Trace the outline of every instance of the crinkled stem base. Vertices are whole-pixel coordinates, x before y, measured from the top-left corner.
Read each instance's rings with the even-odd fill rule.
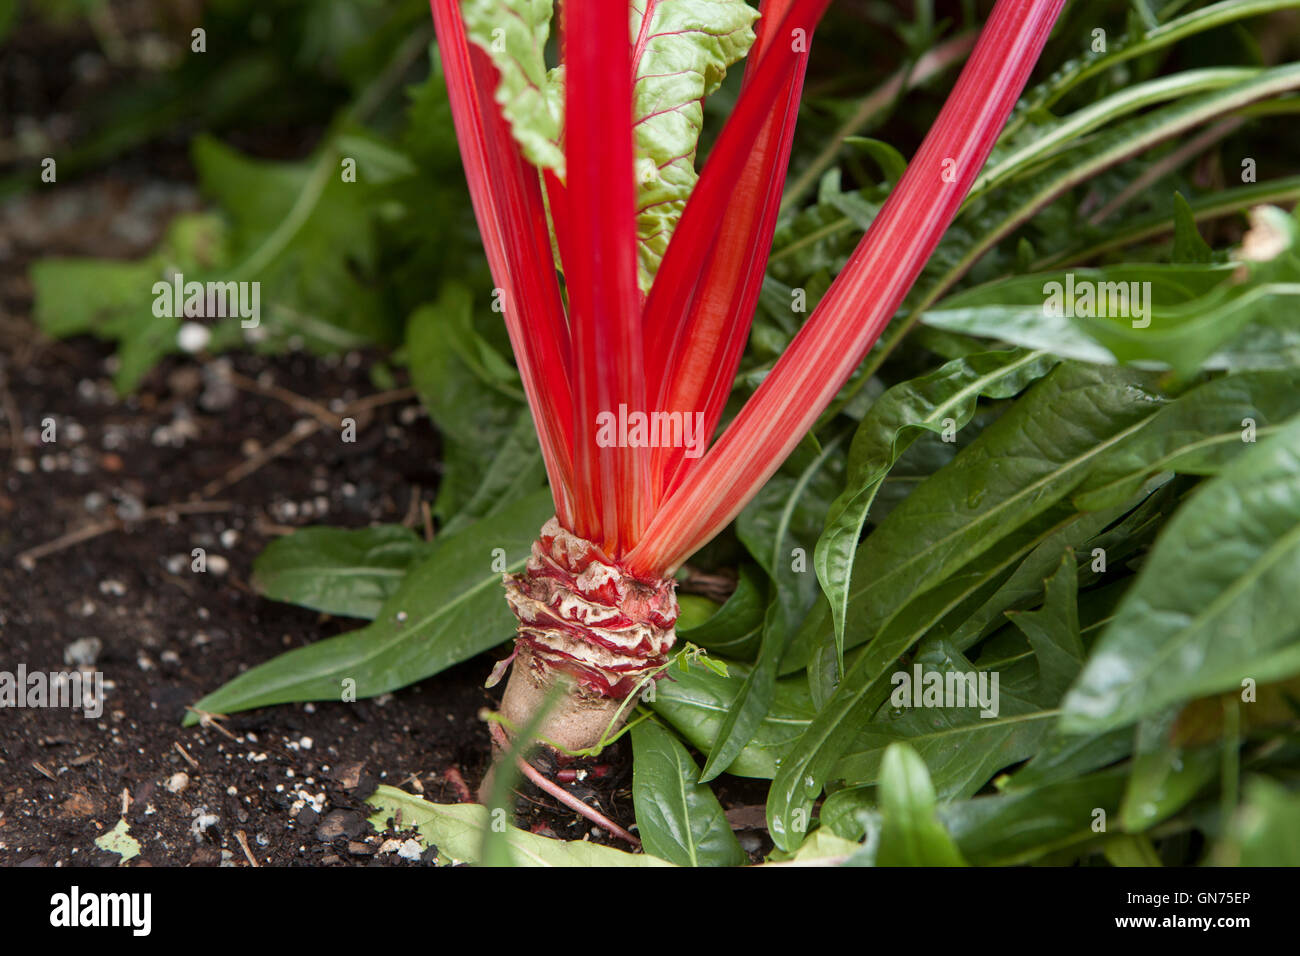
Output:
[[[505,576],[506,598],[519,621],[515,657],[502,704],[502,714],[513,728],[523,727],[543,705],[556,679],[572,681],[570,692],[559,696],[537,735],[571,751],[590,749],[600,742],[626,697],[649,675],[658,675],[674,642],[678,608],[673,580],[643,581],[629,576],[596,545],[566,530],[553,518],[544,525],[523,573]]]

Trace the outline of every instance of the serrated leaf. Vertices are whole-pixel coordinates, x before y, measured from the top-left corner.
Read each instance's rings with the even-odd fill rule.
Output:
[[[728,823],[721,806],[707,784],[697,783],[698,769],[686,749],[671,732],[651,720],[643,720],[633,726],[631,732],[634,759],[633,794],[639,835],[648,852],[681,866],[743,866],[747,859]]]
[[[525,156],[538,167],[554,169],[563,180],[565,170],[563,149],[560,144],[563,114],[562,75],[558,70],[547,70],[544,57],[553,13],[553,0],[463,0],[461,6],[467,37],[488,54],[500,75],[495,98]]]
[[[538,529],[554,513],[549,491],[540,491],[457,533],[441,536],[430,545],[430,555],[413,568],[370,626],[291,650],[236,677],[194,705],[199,712],[224,713],[287,702],[367,697],[398,689],[436,673],[508,639],[515,623],[501,592],[502,572],[522,569]],[[191,713],[185,723],[193,724],[198,718]]]
[[[754,40],[752,25],[758,13],[742,0],[638,0],[631,4],[631,31],[634,61],[633,105],[637,184],[638,281],[643,292],[648,290],[696,180],[695,157],[703,121],[703,99],[719,87],[729,66],[744,57]]]
[[[391,786],[382,785],[366,800],[375,810],[369,821],[377,830],[387,829],[392,824],[396,829],[415,828],[423,845],[437,847],[439,861],[479,863],[484,834],[489,828],[488,808],[479,804],[435,804]],[[668,862],[647,854],[634,854],[584,841],[564,841],[547,838],[508,826],[506,839],[514,865],[532,867],[580,867],[671,866]]]
[[[364,529],[317,527],[303,528],[272,542],[254,561],[252,584],[262,596],[337,615],[374,620],[384,603],[400,586],[410,566],[427,552],[429,547],[414,531],[399,525],[383,525]]]
[[[1196,491],[1166,526],[1065,703],[1063,729],[1072,732],[1096,732],[1128,724],[1174,703],[1236,687],[1244,679],[1275,680],[1300,671],[1300,558],[1300,418],[1293,418],[1268,439],[1249,449]]]

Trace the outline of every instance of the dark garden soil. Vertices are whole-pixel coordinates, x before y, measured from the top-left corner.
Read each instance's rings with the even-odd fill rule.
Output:
[[[369,356],[355,353],[339,358],[234,356],[170,360],[152,374],[136,395],[119,399],[110,385],[112,348],[90,339],[50,342],[31,326],[27,268],[36,257],[55,254],[139,255],[151,248],[170,213],[196,204],[190,188],[128,173],[61,187],[56,193],[0,204],[0,459],[0,670],[64,671],[77,662],[104,673],[107,700],[99,720],[63,709],[0,709],[0,865],[117,865],[119,857],[94,843],[124,818],[141,850],[132,865],[420,865],[434,862],[402,833],[372,831],[364,799],[381,781],[444,803],[471,799],[490,764],[488,736],[478,713],[498,700],[482,686],[493,658],[487,654],[397,693],[370,700],[285,706],[229,716],[215,726],[181,728],[186,707],[236,674],[281,652],[359,625],[260,598],[248,584],[252,560],[271,539],[294,528],[319,523],[357,527],[381,521],[424,527],[421,503],[431,501],[438,482],[438,435],[408,390],[382,392],[368,380]],[[614,772],[569,787],[626,827],[633,823],[629,754],[622,743],[601,758]],[[519,796],[517,823],[546,835],[611,842],[604,832],[530,788]],[[345,444],[335,428],[312,429],[321,405],[338,415],[348,404],[376,396],[377,408],[358,414],[357,441]],[[757,789],[734,779],[717,788],[739,825],[756,825]],[[190,570],[195,547],[206,551],[206,573]],[[56,442],[42,443],[43,420],[56,422]],[[741,834],[752,851],[760,850],[759,830]]]

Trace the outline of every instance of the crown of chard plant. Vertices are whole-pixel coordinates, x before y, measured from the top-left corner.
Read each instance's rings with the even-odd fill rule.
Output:
[[[432,0],[432,9],[470,193],[540,442],[556,509],[526,571],[508,591],[530,667],[568,670],[589,690],[608,696],[621,693],[671,646],[676,605],[665,579],[740,513],[814,423],[885,328],[963,201],[1013,108],[1064,0],[1000,0],[936,123],[842,272],[754,394],[705,453],[683,441],[610,441],[600,433],[613,415],[694,426],[704,441],[716,431],[748,337],[774,232],[813,33],[830,0],[765,0],[757,13],[742,0],[650,0],[565,3],[559,13],[561,65],[548,71],[543,58],[553,13],[551,0]],[[748,51],[740,98],[697,177],[694,160],[703,113],[701,101]]]

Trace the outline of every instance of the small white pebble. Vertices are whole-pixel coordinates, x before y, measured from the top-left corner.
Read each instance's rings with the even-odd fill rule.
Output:
[[[197,323],[187,322],[182,325],[177,334],[177,343],[180,349],[186,353],[193,354],[200,352],[208,345],[211,337],[211,331],[206,327]]]

